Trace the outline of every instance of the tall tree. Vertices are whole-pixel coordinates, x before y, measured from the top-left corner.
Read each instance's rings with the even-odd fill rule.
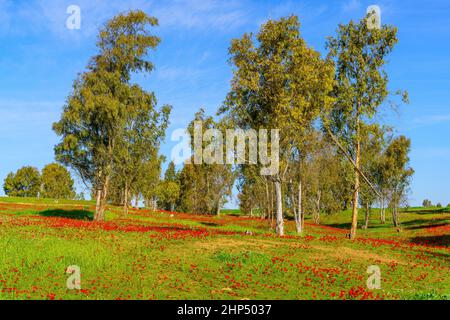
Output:
[[[223,122],[217,122],[210,116],[206,116],[203,108],[195,116],[194,120],[189,124],[188,129],[191,139],[192,147],[195,153],[200,151],[202,154],[202,159],[201,163],[196,163],[195,156],[192,157],[193,163],[185,164],[180,173],[180,208],[185,211],[190,212],[208,214],[218,214],[232,192],[235,176],[232,165],[223,163],[226,145],[223,138],[226,126]],[[216,133],[209,138],[202,137],[196,137],[196,124],[199,125],[198,129],[201,133],[212,132]],[[201,140],[201,150],[195,150],[196,146],[195,139]],[[219,160],[218,163],[214,160]]]
[[[135,85],[131,87],[133,93],[129,99],[125,124],[117,141],[114,157],[113,170],[116,177],[115,182],[119,183],[123,196],[124,216],[128,216],[128,208],[131,201],[131,194],[144,169],[146,161],[152,161],[151,157],[158,153],[161,141],[164,139],[170,113],[171,107],[165,105],[160,111],[155,109],[156,100],[153,93],[144,92],[139,86]]]
[[[42,184],[41,197],[45,198],[60,199],[71,199],[75,198],[76,194],[74,187],[74,181],[71,176],[69,171],[64,167],[57,163],[53,163],[44,167],[42,171]]]
[[[358,216],[359,195],[361,178],[361,157],[365,157],[361,153],[362,126],[376,115],[380,106],[385,101],[389,94],[387,87],[388,77],[383,68],[385,64],[387,55],[392,51],[397,41],[397,28],[390,26],[383,26],[379,29],[369,29],[365,18],[358,23],[351,22],[346,25],[340,25],[336,36],[328,40],[329,57],[335,61],[336,69],[334,95],[336,99],[335,104],[330,116],[324,117],[324,124],[339,141],[345,154],[351,157],[354,168],[352,221],[350,233],[350,238],[354,239],[356,235]]]
[[[55,148],[56,157],[58,161],[74,169],[86,183],[91,185],[95,191],[97,204],[94,219],[100,221],[104,220],[106,202],[114,161],[113,156],[127,122],[127,117],[130,107],[130,97],[133,97],[133,90],[130,84],[132,74],[138,72],[150,72],[154,66],[146,58],[148,51],[156,47],[161,40],[150,33],[149,28],[157,25],[157,19],[147,16],[143,11],[132,11],[125,14],[120,14],[109,21],[100,31],[97,43],[99,54],[92,58],[86,71],[75,81],[72,94],[68,98],[60,121],[54,124],[54,130],[61,137],[61,141]]]

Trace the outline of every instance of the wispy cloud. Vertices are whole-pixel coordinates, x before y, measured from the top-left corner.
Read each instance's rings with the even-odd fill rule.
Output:
[[[446,114],[442,115],[431,115],[413,119],[412,123],[414,124],[423,126],[428,125],[433,125],[440,124],[448,122],[450,122],[450,114],[444,115]]]
[[[161,27],[181,27],[191,29],[209,30],[213,29],[222,31],[231,30],[248,22],[246,11],[241,3],[235,0],[228,1],[214,0],[178,0],[162,1],[132,0],[128,1],[116,0],[105,1],[101,0],[56,0],[52,1],[44,0],[39,0],[17,3],[5,0],[0,0],[0,33],[11,35],[38,34],[44,32],[49,32],[63,39],[75,40],[95,36],[100,26],[108,19],[120,12],[138,9],[143,10],[159,19]],[[66,21],[69,16],[66,11],[71,4],[77,4],[81,10],[81,30],[67,30]]]
[[[347,0],[342,6],[342,11],[346,12],[350,12],[358,10],[361,8],[361,2],[358,0]]]
[[[183,27],[191,29],[211,29],[228,30],[236,28],[248,22],[246,12],[243,8],[241,2],[233,0],[229,1],[213,0],[177,0],[173,1],[169,1],[156,5],[152,9],[151,14],[155,15],[159,19],[161,27]]]

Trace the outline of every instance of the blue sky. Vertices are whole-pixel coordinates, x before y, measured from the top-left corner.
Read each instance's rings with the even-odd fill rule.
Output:
[[[9,172],[26,164],[40,168],[54,160],[53,147],[59,140],[51,129],[52,123],[58,120],[63,106],[77,73],[83,71],[90,57],[96,53],[95,43],[98,27],[115,14],[125,10],[140,8],[159,19],[160,25],[154,32],[162,38],[162,43],[150,56],[156,67],[151,75],[139,78],[139,83],[147,89],[155,92],[160,104],[168,103],[173,106],[171,125],[162,153],[168,155],[175,142],[170,141],[171,132],[186,125],[202,105],[212,115],[228,93],[231,74],[227,52],[230,41],[246,32],[257,32],[261,24],[268,19],[293,14],[300,16],[302,34],[308,43],[323,54],[326,37],[334,35],[338,24],[363,17],[369,5],[376,4],[382,9],[382,23],[393,24],[399,28],[399,43],[389,59],[390,90],[404,89],[409,91],[411,103],[394,111],[383,109],[379,121],[395,126],[398,134],[404,134],[412,139],[411,164],[416,171],[411,187],[410,204],[419,205],[425,197],[443,204],[450,203],[449,183],[450,179],[450,6],[449,0],[413,1],[362,1],[357,0],[337,1],[268,1],[233,0],[115,1],[80,0],[58,1],[0,0],[0,183]],[[66,29],[67,7],[74,4],[81,8],[81,30]]]

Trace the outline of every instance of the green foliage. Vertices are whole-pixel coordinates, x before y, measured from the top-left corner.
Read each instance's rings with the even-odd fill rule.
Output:
[[[159,184],[162,171],[161,166],[164,161],[164,157],[153,155],[152,159],[145,162],[140,176],[136,185],[135,188],[140,191],[144,199],[146,206],[156,210],[156,198],[157,188]]]
[[[425,199],[422,204],[424,208],[425,207],[432,207],[433,205],[431,201],[427,199]]]
[[[358,24],[352,21],[347,25],[339,25],[336,38],[329,38],[327,45],[329,52],[329,58],[335,61],[336,68],[334,96],[336,100],[330,118],[325,117],[323,121],[327,126],[332,127],[334,132],[341,137],[343,141],[353,152],[356,148],[355,144],[361,138],[356,136],[360,130],[361,123],[373,118],[377,113],[379,108],[389,95],[387,87],[388,77],[383,68],[386,62],[386,57],[391,52],[398,41],[396,28],[391,26],[384,26],[380,29],[368,29],[366,19],[362,19]]]
[[[175,165],[173,161],[171,161],[168,166],[164,176],[164,180],[167,181],[175,182],[178,180],[178,176],[176,170]]]
[[[5,194],[12,197],[38,197],[41,187],[41,177],[39,171],[33,167],[27,166],[21,168],[15,173],[9,173],[6,178],[3,186]]]
[[[68,170],[64,167],[58,164],[53,163],[44,167],[42,171],[42,186],[41,197],[45,198],[60,199],[73,199],[76,194],[74,188],[74,182]]]
[[[180,191],[180,196],[178,206],[178,210],[191,213],[214,214],[219,214],[228,197],[232,195],[232,189],[235,178],[231,165],[225,164],[208,164],[204,160],[202,164],[185,164],[179,175]],[[210,116],[206,116],[202,108],[195,116],[194,120],[188,125],[188,131],[191,136],[192,143],[194,143],[194,123],[197,121],[202,123],[202,133],[209,129],[218,129],[224,136],[225,128],[223,123],[217,122]],[[217,137],[213,137],[209,143],[213,145]],[[204,147],[207,146],[207,141],[203,141]],[[226,148],[225,143],[221,147]]]
[[[175,207],[180,195],[180,186],[177,182],[165,180],[159,183],[156,188],[155,193],[158,200],[158,206],[166,210],[175,210]]]
[[[334,105],[329,114],[325,113],[322,120],[324,126],[329,134],[334,136],[341,148],[343,153],[349,158],[354,166],[353,199],[353,206],[352,223],[350,233],[352,239],[356,236],[360,183],[361,169],[369,169],[372,165],[366,160],[372,157],[367,154],[367,150],[362,150],[363,145],[370,136],[365,130],[378,127],[370,125],[375,117],[379,112],[379,108],[389,96],[388,86],[388,76],[384,69],[387,57],[392,51],[397,41],[397,31],[395,27],[385,25],[381,28],[368,29],[367,19],[363,19],[357,23],[351,21],[346,25],[339,25],[336,36],[328,39],[329,58],[335,62],[336,69],[335,78],[335,87],[333,91]],[[370,193],[362,190],[366,197],[363,201],[367,204],[374,199],[369,199]],[[407,102],[407,94],[403,93],[404,101]],[[371,132],[376,135],[376,130]]]
[[[398,207],[404,199],[412,176],[414,174],[414,170],[409,165],[409,154],[412,141],[404,136],[400,136],[392,141],[387,148],[383,156],[380,172],[382,179],[385,183],[386,189],[391,200],[391,204],[396,207]]]
[[[157,19],[148,16],[142,11],[132,11],[125,14],[120,14],[109,21],[100,32],[97,44],[100,53],[92,58],[86,71],[75,81],[72,94],[69,96],[60,121],[54,124],[54,131],[61,137],[61,141],[55,148],[56,160],[74,169],[86,183],[90,183],[96,191],[98,202],[96,219],[103,220],[107,194],[110,181],[114,168],[115,153],[127,157],[123,153],[125,141],[137,131],[129,130],[136,121],[140,124],[149,118],[140,119],[142,115],[150,117],[159,116],[153,112],[154,96],[145,92],[135,85],[130,84],[131,75],[138,72],[150,72],[153,68],[152,63],[146,59],[149,50],[155,48],[161,40],[150,33],[149,28],[157,25]],[[153,122],[145,125],[152,126]]]

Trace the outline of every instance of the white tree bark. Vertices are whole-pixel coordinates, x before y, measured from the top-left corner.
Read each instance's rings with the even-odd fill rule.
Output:
[[[277,235],[282,236],[284,235],[284,225],[282,207],[282,196],[281,183],[278,179],[276,182],[275,180],[276,198],[276,231]]]

